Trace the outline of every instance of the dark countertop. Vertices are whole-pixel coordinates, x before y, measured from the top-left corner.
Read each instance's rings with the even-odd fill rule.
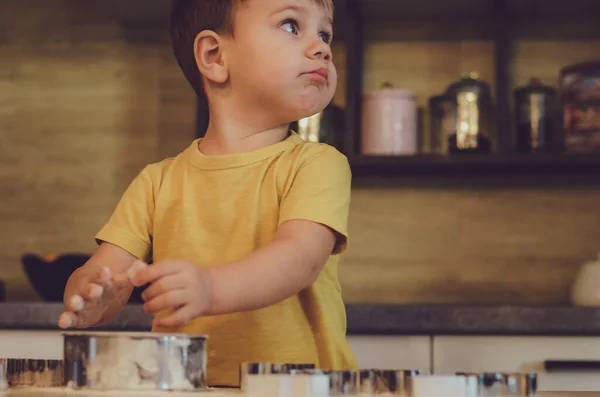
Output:
[[[58,318],[63,310],[63,303],[25,302],[6,302],[0,304],[0,330],[5,329],[40,330],[59,330],[57,323]],[[120,314],[116,316],[110,324],[96,328],[115,331],[142,331],[151,329],[151,318],[144,313],[141,305],[127,305]]]
[[[600,308],[590,308],[570,306],[494,306],[459,305],[416,304],[414,305],[349,305],[347,309],[348,313],[348,334],[439,335],[509,335],[566,336],[600,336]]]
[[[350,304],[347,307],[348,327],[348,334],[427,335],[533,335],[600,336],[600,308],[589,308],[566,306],[483,306],[416,304],[412,305]],[[62,309],[62,305],[57,303],[35,303],[0,303],[0,329],[57,330],[56,320]],[[120,331],[150,330],[151,320],[143,311],[141,305],[128,305],[111,323],[97,329]]]

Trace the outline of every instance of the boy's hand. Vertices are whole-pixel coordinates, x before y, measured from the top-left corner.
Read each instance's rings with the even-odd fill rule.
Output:
[[[194,318],[208,313],[211,306],[212,284],[207,272],[190,262],[173,260],[160,262],[149,266],[139,260],[131,267],[135,269],[130,282],[136,287],[150,283],[149,287],[141,294],[145,302],[144,309],[148,314],[155,314],[164,310],[171,310],[172,314],[162,318],[155,318],[154,325],[164,327],[177,327],[185,324]]]
[[[60,328],[86,328],[94,326],[101,322],[110,301],[114,301],[118,299],[122,300],[125,295],[123,289],[131,286],[128,274],[112,275],[110,269],[103,267],[90,274],[81,285],[78,292],[69,296],[65,296],[64,302],[65,310],[59,317],[58,324]]]

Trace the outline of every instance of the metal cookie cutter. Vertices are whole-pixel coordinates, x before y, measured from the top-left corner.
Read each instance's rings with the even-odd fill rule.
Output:
[[[303,364],[281,363],[255,362],[245,362],[240,364],[240,387],[241,391],[246,391],[247,387],[247,380],[248,376],[257,375],[268,375],[287,374],[296,373],[315,370],[315,364]]]
[[[0,362],[0,389],[11,387],[57,387],[63,385],[63,360],[29,359],[2,359]]]

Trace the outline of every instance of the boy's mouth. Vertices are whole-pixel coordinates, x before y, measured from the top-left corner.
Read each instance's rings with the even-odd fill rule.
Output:
[[[306,73],[303,73],[308,76],[312,79],[319,81],[326,82],[328,81],[328,69],[324,67],[322,67]]]

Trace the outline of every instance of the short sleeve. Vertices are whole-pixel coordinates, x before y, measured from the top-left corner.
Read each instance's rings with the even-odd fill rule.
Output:
[[[348,240],[348,219],[351,190],[351,173],[347,158],[342,154],[332,147],[322,145],[325,149],[301,165],[297,171],[289,188],[282,198],[280,209],[279,225],[288,220],[298,219],[307,220],[322,224],[334,230],[338,235],[333,254],[340,254],[346,249]]]
[[[140,259],[146,259],[149,255],[151,248],[151,237],[153,225],[154,203],[153,182],[147,166],[138,175],[127,188],[108,222],[96,235],[96,240],[98,244],[104,241],[115,245],[125,250]]]

